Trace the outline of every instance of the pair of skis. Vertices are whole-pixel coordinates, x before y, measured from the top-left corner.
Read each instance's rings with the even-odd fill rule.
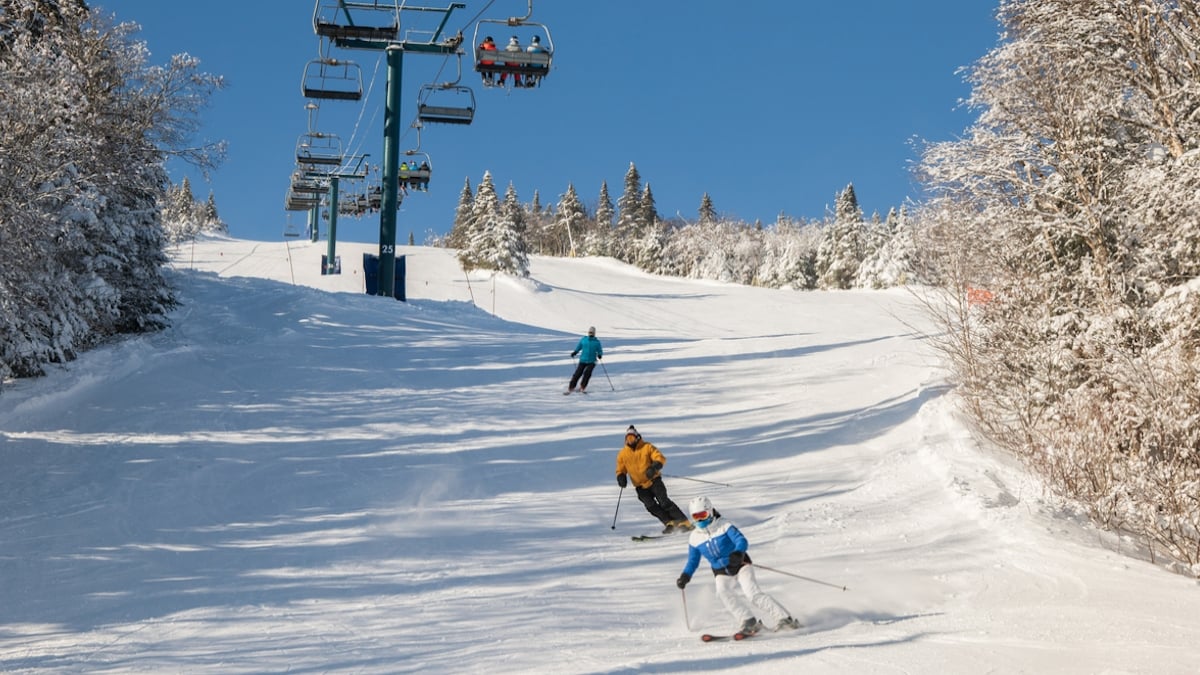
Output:
[[[701,640],[707,642],[730,641],[728,640],[739,641],[762,635],[763,629],[753,632],[738,632],[728,635],[701,634]],[[779,633],[788,630],[794,630],[803,629],[804,625],[798,625],[793,628],[783,629],[779,629],[773,632]]]
[[[746,633],[739,632],[729,635],[721,635],[705,634],[701,635],[701,640],[705,642],[730,641],[728,640],[740,641],[758,635],[758,633]]]

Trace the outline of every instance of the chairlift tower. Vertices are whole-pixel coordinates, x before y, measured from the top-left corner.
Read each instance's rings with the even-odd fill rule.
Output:
[[[317,0],[313,20],[314,32],[338,48],[382,51],[386,53],[387,72],[382,169],[382,202],[380,215],[378,295],[392,295],[395,284],[395,261],[399,182],[401,123],[400,116],[403,57],[405,53],[447,56],[460,54],[462,35],[442,37],[452,11],[466,8],[466,3],[453,2],[447,7],[418,7],[400,3],[386,6],[377,1]],[[400,39],[400,17],[406,12],[442,13],[441,22],[426,41]],[[394,22],[383,26],[378,25],[381,16]],[[373,24],[368,18],[378,19]]]

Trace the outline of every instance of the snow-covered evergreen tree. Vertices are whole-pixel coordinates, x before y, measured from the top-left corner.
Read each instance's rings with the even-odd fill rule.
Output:
[[[214,192],[210,190],[208,197],[202,208],[203,231],[219,234],[228,234],[228,225],[220,218],[216,204]]]
[[[638,221],[628,253],[630,257],[628,261],[649,272],[664,273],[665,269],[663,264],[668,234],[664,225],[659,219],[654,198],[649,183],[646,183],[638,203]]]
[[[921,281],[917,268],[918,252],[914,229],[908,218],[906,206],[902,206],[899,211],[892,209],[883,223],[871,230],[876,241],[869,247],[871,251],[861,265],[855,283],[856,287],[877,289],[903,285]]]
[[[613,203],[611,199],[607,185],[607,181],[602,181],[597,201],[595,216],[595,220],[598,227],[604,231],[609,231],[612,227],[615,214]]]
[[[557,206],[556,228],[561,234],[561,239],[566,246],[564,252],[558,255],[576,255],[576,236],[581,236],[585,234],[585,226],[587,219],[587,213],[575,190],[573,184],[568,184],[566,192],[561,196]]]
[[[472,217],[473,224],[467,246],[459,252],[459,260],[465,270],[485,269],[525,276],[528,272],[528,259],[523,241],[520,237],[515,224],[502,205],[496,193],[490,172],[485,172],[476,192]]]
[[[862,212],[858,204],[852,183],[836,197],[834,220],[825,230],[823,239],[817,253],[817,266],[820,287],[828,289],[848,289],[852,287],[865,253],[865,232]]]
[[[642,194],[641,177],[635,165],[631,162],[625,176],[623,194],[618,198],[617,207],[618,211],[615,229],[615,239],[613,252],[618,258],[627,262],[632,262],[634,248],[633,244],[638,238],[643,226],[641,199]]]
[[[168,153],[212,166],[219,158],[219,147],[193,146],[185,141],[197,125],[195,115],[222,82],[198,71],[196,59],[175,56],[167,67],[148,66],[145,46],[132,40],[133,25],[110,26],[100,13],[92,14],[83,1],[6,0],[0,10],[0,135],[0,246],[6,253],[6,265],[0,265],[0,377],[39,375],[45,363],[64,361],[110,335],[161,327],[174,298],[161,273],[166,260],[158,203],[168,182],[162,164]]]
[[[709,194],[705,192],[702,197],[701,203],[698,210],[699,224],[705,224],[715,222],[718,217],[712,200]]]
[[[527,256],[528,252],[527,230],[528,228],[526,218],[527,212],[525,207],[520,201],[514,185],[511,181],[507,187],[502,207],[504,214],[511,224],[516,240],[521,248],[522,253]]]
[[[472,228],[472,218],[474,211],[474,196],[469,178],[464,179],[464,184],[456,207],[454,220],[451,229],[446,238],[445,245],[449,248],[463,249],[469,240],[469,234]]]

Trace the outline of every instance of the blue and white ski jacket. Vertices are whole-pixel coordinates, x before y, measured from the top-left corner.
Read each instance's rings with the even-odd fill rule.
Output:
[[[572,353],[572,357],[579,353],[579,361],[582,363],[595,363],[598,358],[602,357],[602,348],[601,343],[595,336],[583,336],[575,349]]]
[[[729,564],[729,555],[735,551],[747,552],[749,542],[734,525],[718,518],[706,528],[697,527],[690,532],[688,558],[682,573],[690,577],[697,569],[701,555],[708,561],[716,574],[722,573]]]

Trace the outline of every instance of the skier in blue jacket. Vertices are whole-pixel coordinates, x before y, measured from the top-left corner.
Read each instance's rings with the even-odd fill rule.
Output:
[[[690,501],[689,508],[695,527],[689,536],[688,558],[682,573],[676,583],[680,589],[684,589],[699,565],[701,555],[709,562],[715,578],[717,595],[727,610],[743,622],[737,633],[748,634],[756,633],[763,628],[763,623],[755,617],[754,607],[764,610],[775,622],[775,630],[800,627],[800,623],[776,600],[761,590],[757,583],[748,550],[748,541],[734,525],[723,520],[708,498],[701,495]]]
[[[595,327],[589,327],[587,335],[581,338],[571,356],[573,358],[579,355],[579,362],[570,380],[567,394],[575,391],[576,385],[579,384],[579,392],[585,393],[593,371],[598,360],[602,359],[602,344],[595,336]]]

